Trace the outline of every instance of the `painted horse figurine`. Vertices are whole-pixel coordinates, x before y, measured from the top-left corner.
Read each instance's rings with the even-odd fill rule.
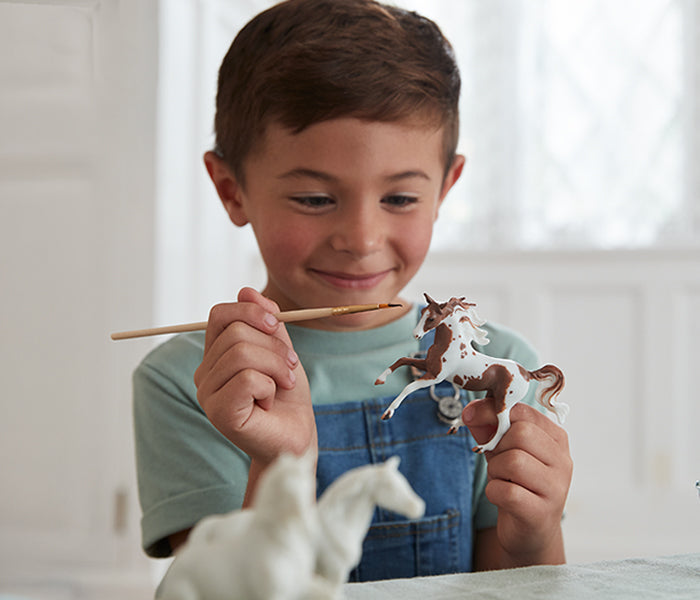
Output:
[[[386,369],[375,382],[376,386],[384,383],[388,375],[401,366],[411,366],[425,372],[420,378],[407,385],[381,416],[385,420],[390,419],[405,397],[417,390],[445,381],[450,381],[466,390],[475,391],[484,391],[494,399],[498,418],[497,431],[487,443],[475,446],[473,450],[479,453],[493,450],[510,426],[510,409],[526,395],[531,379],[540,382],[535,397],[547,410],[555,413],[559,422],[563,423],[570,409],[565,403],[554,403],[564,384],[564,375],[558,367],[549,364],[530,372],[516,362],[508,359],[499,359],[477,352],[472,346],[472,341],[484,345],[488,343],[487,332],[479,327],[485,323],[475,312],[475,304],[466,302],[465,298],[451,298],[448,302],[438,303],[424,293],[428,305],[422,310],[421,317],[413,332],[416,338],[420,339],[428,332],[435,329],[435,339],[425,358],[402,357]],[[452,422],[449,433],[454,433],[464,424],[460,416]]]

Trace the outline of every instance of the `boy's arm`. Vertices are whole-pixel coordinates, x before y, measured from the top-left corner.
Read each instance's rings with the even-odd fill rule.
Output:
[[[492,527],[477,531],[475,535],[474,558],[473,571],[480,571],[494,570],[539,564],[562,564],[566,563],[562,531],[560,526],[554,539],[545,552],[537,556],[529,556],[527,561],[523,564],[504,552],[498,538],[497,527]]]
[[[484,570],[543,564],[559,564],[565,562],[561,520],[573,470],[566,431],[538,410],[519,402],[511,410],[511,427],[493,452],[486,453],[488,477],[485,493],[489,501],[498,507],[497,527],[479,531],[475,537],[474,565],[476,570]],[[492,403],[489,398],[470,402],[463,413],[463,418],[477,442],[482,443],[493,435],[497,420]]]

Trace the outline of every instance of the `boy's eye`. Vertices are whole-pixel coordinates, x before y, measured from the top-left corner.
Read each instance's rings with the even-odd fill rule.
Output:
[[[330,205],[334,202],[331,197],[324,195],[305,195],[301,196],[293,196],[289,199],[303,207],[312,209],[317,208],[322,208]]]
[[[382,199],[382,202],[391,206],[400,208],[403,207],[407,207],[417,202],[418,202],[418,197],[405,194],[394,194],[386,197]]]

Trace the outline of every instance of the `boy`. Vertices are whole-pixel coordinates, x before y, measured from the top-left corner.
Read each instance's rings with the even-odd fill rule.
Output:
[[[205,165],[232,223],[252,226],[269,276],[262,294],[244,287],[236,302],[218,305],[210,313],[206,334],[188,334],[171,339],[148,356],[134,374],[134,407],[144,549],[153,556],[166,556],[182,544],[192,526],[204,516],[249,505],[259,476],[281,452],[317,451],[318,494],[344,470],[399,454],[402,470],[428,507],[423,521],[405,522],[380,510],[364,544],[362,561],[352,575],[354,581],[564,562],[560,523],[572,470],[566,433],[533,407],[520,403],[512,411],[512,428],[486,460],[468,449],[491,436],[497,419],[489,400],[471,400],[462,415],[469,430],[448,437],[428,391],[414,393],[390,422],[380,421],[381,412],[411,378],[407,368],[396,373],[378,394],[372,382],[395,359],[420,349],[411,335],[419,310],[398,296],[424,260],[441,203],[461,173],[465,159],[457,154],[459,75],[450,46],[433,23],[413,13],[367,0],[288,0],[258,15],[236,37],[220,68],[216,116],[216,150],[205,154]],[[404,307],[284,326],[272,314],[280,310],[374,302],[400,302]],[[487,353],[515,359],[528,368],[538,367],[533,351],[514,333],[490,325]]]

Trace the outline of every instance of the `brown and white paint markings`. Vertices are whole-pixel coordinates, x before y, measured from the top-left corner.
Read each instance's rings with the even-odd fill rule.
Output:
[[[414,330],[414,336],[418,339],[435,328],[434,342],[429,348],[425,358],[402,357],[385,370],[375,381],[375,385],[383,384],[389,374],[402,366],[410,366],[425,372],[422,376],[406,386],[385,411],[382,418],[386,420],[391,418],[401,403],[410,393],[443,381],[451,381],[468,391],[484,391],[494,400],[498,417],[497,431],[487,443],[475,446],[474,451],[480,453],[493,450],[510,426],[510,409],[526,395],[530,381],[535,380],[541,384],[536,393],[537,400],[563,423],[570,408],[565,404],[554,401],[564,387],[564,376],[560,369],[554,365],[548,364],[534,371],[529,371],[516,362],[508,359],[499,359],[480,353],[473,348],[472,341],[482,345],[488,344],[487,332],[479,327],[485,323],[475,312],[475,304],[466,302],[465,298],[452,298],[447,302],[439,303],[425,294],[428,304],[423,310],[419,321]],[[454,433],[464,424],[460,416],[452,422],[449,433]]]

